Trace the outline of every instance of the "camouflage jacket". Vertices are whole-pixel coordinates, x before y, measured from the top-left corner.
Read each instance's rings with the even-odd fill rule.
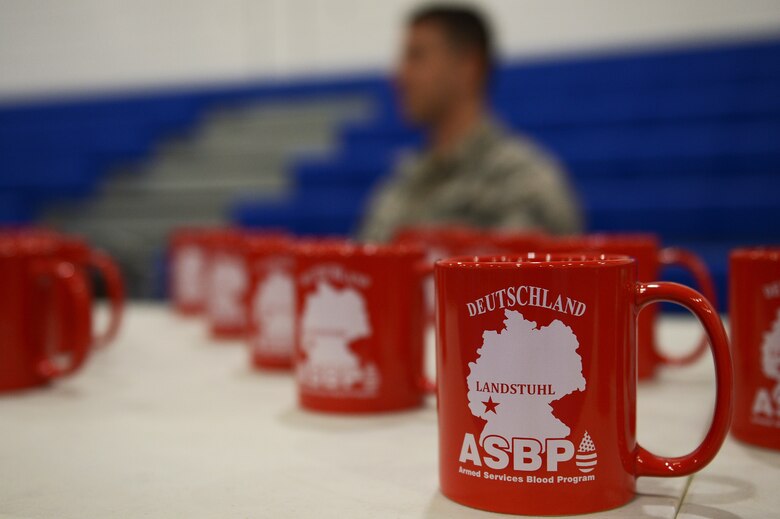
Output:
[[[536,229],[558,234],[576,233],[581,230],[581,212],[565,172],[557,161],[525,137],[511,135],[492,120],[486,119],[472,132],[450,156],[440,157],[429,152],[402,160],[398,170],[376,190],[368,206],[359,237],[367,241],[387,241],[397,229],[408,225],[453,223],[470,225],[482,228]]]

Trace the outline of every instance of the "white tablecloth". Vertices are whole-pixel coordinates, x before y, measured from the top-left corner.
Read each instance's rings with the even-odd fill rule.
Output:
[[[210,342],[200,321],[175,317],[165,306],[130,305],[121,338],[106,351],[98,352],[80,375],[43,389],[0,397],[0,518],[51,518],[55,519],[313,517],[319,518],[432,517],[450,518],[491,516],[448,501],[437,489],[437,427],[434,401],[417,411],[375,416],[347,417],[308,413],[297,409],[293,381],[289,375],[251,371],[243,344]],[[637,498],[625,507],[596,516],[610,518],[767,518],[780,516],[780,453],[747,447],[730,439],[716,460],[695,477],[674,479],[640,478]],[[687,452],[701,439],[711,413],[713,390],[711,362],[708,358],[689,368],[665,370],[657,382],[639,385],[639,441],[658,454],[677,455]],[[691,347],[698,336],[698,325],[689,317],[664,318],[660,335],[673,351]]]

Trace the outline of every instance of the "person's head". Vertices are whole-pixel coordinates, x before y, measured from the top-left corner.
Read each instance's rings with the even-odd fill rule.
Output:
[[[491,73],[493,57],[492,38],[488,24],[479,11],[471,7],[435,4],[423,7],[411,13],[408,19],[404,43],[396,78],[403,113],[411,122],[426,125],[434,124],[449,112],[455,105],[464,101],[482,100],[485,96]]]

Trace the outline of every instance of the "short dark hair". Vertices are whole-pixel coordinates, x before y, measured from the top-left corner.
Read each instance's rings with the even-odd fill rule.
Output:
[[[408,19],[408,25],[415,25],[421,23],[431,23],[438,24],[443,30],[445,36],[453,46],[476,53],[484,64],[485,82],[487,83],[493,67],[493,44],[490,26],[485,17],[476,7],[466,5],[440,4],[430,4],[419,8],[412,12]]]

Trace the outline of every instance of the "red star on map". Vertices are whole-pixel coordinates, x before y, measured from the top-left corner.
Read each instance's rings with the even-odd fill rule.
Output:
[[[500,403],[492,401],[492,396],[490,396],[488,400],[489,401],[484,401],[482,402],[485,407],[485,413],[492,411],[495,415],[496,413],[497,415],[496,408]]]

